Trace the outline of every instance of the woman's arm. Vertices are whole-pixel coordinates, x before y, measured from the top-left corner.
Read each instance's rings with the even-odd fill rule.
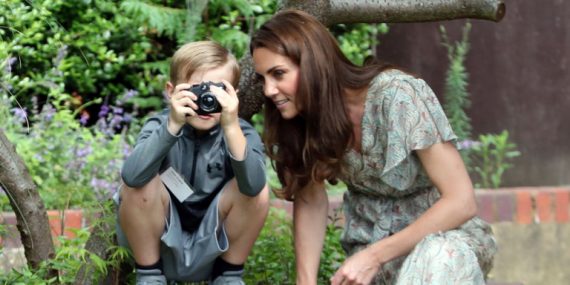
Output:
[[[439,143],[422,150],[417,150],[418,155],[431,180],[438,189],[441,195],[440,199],[415,221],[403,230],[377,242],[346,260],[332,280],[333,285],[340,284],[344,280],[350,284],[368,284],[382,265],[395,258],[407,254],[427,235],[456,228],[464,223],[475,215],[477,210],[472,183],[461,158],[455,147],[450,143]],[[362,269],[368,269],[364,273]]]
[[[426,149],[416,151],[428,175],[441,194],[441,198],[421,216],[417,220],[401,231],[393,235],[383,243],[379,242],[370,248],[380,257],[380,262],[384,263],[397,257],[408,253],[426,236],[432,233],[450,230],[458,227],[477,214],[477,208],[472,183],[459,153],[451,143],[438,143]]]
[[[324,183],[312,183],[297,193],[294,202],[294,234],[296,262],[297,278],[296,285],[316,285],[321,252],[323,245],[327,222],[328,206],[328,196],[325,189]]]

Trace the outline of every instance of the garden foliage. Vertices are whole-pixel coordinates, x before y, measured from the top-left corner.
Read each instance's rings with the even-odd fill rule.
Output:
[[[464,140],[471,137],[471,121],[466,111],[471,105],[467,89],[468,81],[468,74],[465,67],[466,56],[469,50],[469,43],[468,38],[471,27],[471,23],[467,23],[463,28],[462,39],[452,44],[444,27],[440,25],[440,31],[442,38],[442,44],[447,50],[449,65],[446,76],[444,96],[445,101],[444,108],[450,123],[453,127],[453,130],[460,140]]]
[[[449,65],[446,75],[444,99],[443,107],[451,125],[459,141],[460,152],[468,170],[477,188],[499,188],[502,184],[502,177],[505,171],[513,167],[512,160],[521,154],[516,149],[516,144],[510,141],[506,130],[499,134],[480,134],[477,141],[472,139],[472,126],[467,111],[471,104],[468,89],[468,74],[465,66],[465,62],[469,49],[469,33],[471,29],[471,25],[468,21],[463,28],[461,41],[451,42],[444,27],[440,25],[440,31],[442,38],[442,44],[447,50]]]

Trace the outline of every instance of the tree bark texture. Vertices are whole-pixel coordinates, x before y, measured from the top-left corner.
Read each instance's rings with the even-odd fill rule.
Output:
[[[239,105],[239,116],[249,121],[253,115],[259,112],[262,108],[264,100],[262,85],[261,82],[255,83],[255,71],[251,55],[247,52],[239,62],[241,72],[240,81],[238,86],[239,92],[238,91]]]
[[[283,0],[283,8],[295,8],[303,10],[313,14],[322,22],[326,25],[345,23],[384,23],[421,22],[447,20],[462,18],[469,18],[489,20],[498,22],[502,19],[505,13],[505,5],[503,0],[432,0],[428,1],[422,0],[318,0],[314,1],[300,0]]]
[[[377,0],[282,0],[281,9],[294,8],[309,12],[327,26],[342,23],[376,23],[417,22],[438,21],[465,18],[484,19],[498,22],[503,18],[506,8],[503,0]],[[254,84],[253,80],[255,73],[251,57],[248,53],[240,62],[241,72],[241,78],[239,86],[240,116],[248,120],[261,110],[264,101],[261,84]]]
[[[24,163],[15,150],[14,146],[0,128],[0,184],[7,194],[12,208],[15,213],[17,221],[17,227],[20,235],[28,265],[32,268],[37,268],[41,262],[54,256],[54,248],[47,214],[43,202],[40,197],[36,187]]]

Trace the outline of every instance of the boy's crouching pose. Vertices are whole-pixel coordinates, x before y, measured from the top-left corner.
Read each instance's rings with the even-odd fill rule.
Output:
[[[172,57],[170,80],[166,86],[170,108],[151,118],[144,125],[132,153],[125,162],[122,170],[123,186],[120,193],[118,238],[120,244],[131,248],[136,264],[137,284],[166,284],[166,280],[188,281],[201,281],[210,280],[212,284],[244,284],[242,280],[243,265],[263,225],[268,212],[269,194],[265,178],[264,154],[261,140],[253,127],[238,117],[238,99],[234,88],[239,80],[239,69],[237,61],[225,48],[209,40],[184,45]]]

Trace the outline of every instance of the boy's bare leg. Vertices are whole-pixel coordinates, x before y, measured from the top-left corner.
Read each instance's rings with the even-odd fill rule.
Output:
[[[149,182],[141,188],[131,188],[123,184],[121,195],[121,201],[119,211],[119,219],[121,227],[126,236],[135,259],[136,263],[140,265],[151,265],[157,262],[160,257],[160,240],[165,228],[165,218],[169,211],[169,195],[158,175]]]
[[[221,257],[226,261],[233,264],[244,264],[264,224],[269,208],[269,189],[266,185],[263,190],[255,197],[250,197],[239,192],[237,181],[234,177],[226,186],[219,203],[219,207],[229,241],[229,249]]]

